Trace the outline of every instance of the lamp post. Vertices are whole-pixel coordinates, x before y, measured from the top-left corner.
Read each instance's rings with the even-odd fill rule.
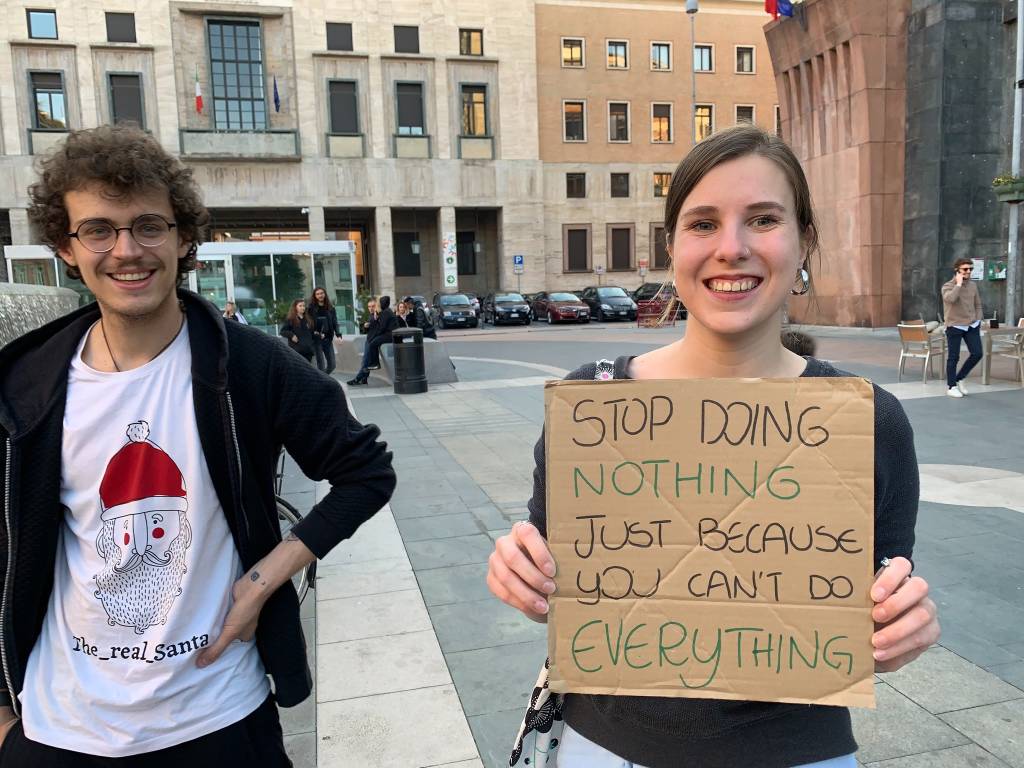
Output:
[[[1011,157],[1011,174],[1018,177],[1021,172],[1021,135],[1022,87],[1024,87],[1024,0],[1017,0],[1016,39],[1016,58],[1012,144]],[[1004,323],[1015,326],[1020,309],[1017,305],[1017,297],[1019,278],[1019,259],[1018,248],[1019,226],[1019,205],[1011,205],[1009,215],[1008,251],[1006,283],[1006,301]]]
[[[696,111],[696,71],[695,48],[695,17],[699,9],[699,4],[698,0],[686,0],[685,10],[690,20],[691,42],[691,129],[694,146],[697,142]]]

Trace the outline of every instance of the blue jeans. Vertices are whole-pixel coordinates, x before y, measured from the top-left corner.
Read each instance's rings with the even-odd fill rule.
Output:
[[[556,768],[645,768],[638,764],[627,761],[606,750],[575,731],[566,724],[562,736],[556,755]],[[846,756],[804,765],[796,768],[856,768],[856,760],[852,754]]]
[[[391,339],[378,336],[365,345],[364,353],[360,369],[355,378],[361,381],[368,379],[371,366],[380,366],[380,347],[386,343],[391,343]]]
[[[951,388],[955,386],[958,381],[965,379],[976,364],[982,360],[983,354],[980,333],[980,325],[963,331],[954,327],[946,327],[947,347],[947,387]],[[958,373],[957,366],[959,361],[960,345],[962,339],[965,343],[970,354]]]

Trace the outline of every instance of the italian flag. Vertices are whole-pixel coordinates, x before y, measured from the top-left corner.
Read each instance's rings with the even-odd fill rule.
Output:
[[[195,106],[197,113],[202,113],[203,107],[203,99],[198,73],[198,65],[196,65],[195,76]]]

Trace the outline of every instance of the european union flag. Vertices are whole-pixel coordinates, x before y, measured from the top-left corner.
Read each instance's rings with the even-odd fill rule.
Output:
[[[275,74],[273,82],[273,99],[275,110],[275,112],[280,112],[280,96],[279,94],[277,80]]]

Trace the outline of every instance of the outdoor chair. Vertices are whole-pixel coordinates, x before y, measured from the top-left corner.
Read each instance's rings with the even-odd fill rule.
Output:
[[[992,356],[1008,357],[1016,362],[1015,376],[1024,386],[1024,318],[1020,318],[1017,325],[1021,331],[1014,336],[1004,339],[993,339]]]
[[[898,381],[902,380],[907,358],[923,359],[922,381],[926,383],[930,371],[934,377],[934,372],[931,367],[933,358],[938,357],[940,361],[940,378],[944,376],[946,351],[944,335],[930,334],[923,322],[917,323],[902,323],[898,325],[901,344]]]

